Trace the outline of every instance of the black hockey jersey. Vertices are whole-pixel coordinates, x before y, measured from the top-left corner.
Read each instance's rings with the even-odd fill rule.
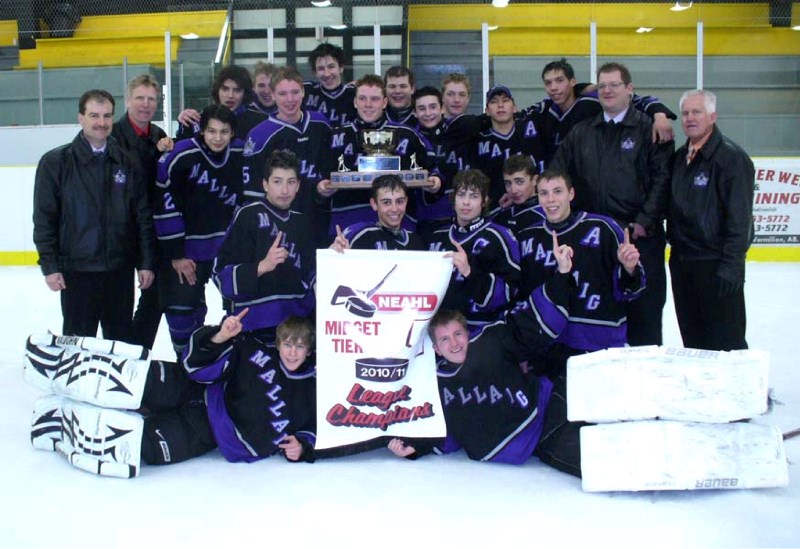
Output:
[[[352,83],[343,84],[332,90],[327,89],[318,82],[307,81],[303,83],[304,91],[303,108],[323,114],[330,122],[332,126],[346,125],[356,119],[357,113],[355,106],[355,88]]]
[[[577,286],[577,291],[570,297],[569,314],[569,324],[556,341],[573,349],[590,352],[612,347],[624,347],[626,340],[626,303],[641,296],[645,286],[645,273],[640,263],[633,276],[629,276],[617,259],[617,251],[624,239],[623,231],[615,221],[609,217],[574,211],[565,222],[555,227],[559,245],[565,244],[571,247],[574,253],[571,275]],[[552,253],[552,232],[555,228],[546,221],[542,221],[519,232],[521,252],[522,280],[521,292],[528,292],[545,282],[557,272],[557,263]]]
[[[235,140],[221,153],[212,152],[199,137],[177,142],[172,151],[162,156],[158,164],[157,186],[161,196],[153,216],[161,254],[167,259],[187,258],[200,261],[211,260],[215,257],[241,196],[241,188],[243,173],[242,140]]]
[[[294,211],[279,209],[265,201],[250,203],[236,212],[214,263],[214,280],[225,300],[226,311],[235,315],[248,306],[250,310],[242,320],[245,331],[260,330],[271,331],[289,316],[308,316],[313,313],[315,306],[314,286],[316,253],[311,236],[311,230],[304,215]],[[267,254],[279,231],[282,232],[282,246],[290,252],[285,262],[278,265],[273,271],[258,275],[258,264]]]
[[[302,461],[313,461],[316,436],[316,389],[315,366],[309,359],[297,371],[291,372],[281,363],[277,349],[266,345],[253,335],[242,334],[224,344],[215,344],[210,338],[219,331],[218,327],[205,326],[194,332],[181,363],[194,381],[210,385],[206,390],[206,402],[209,420],[215,438],[224,457],[231,462],[251,462],[274,455],[280,451],[278,445],[286,435],[294,435],[303,446]]]
[[[472,273],[465,279],[455,267],[441,307],[460,310],[467,318],[471,334],[477,333],[482,327],[499,319],[516,298],[520,280],[519,245],[512,232],[508,229],[483,218],[479,218],[467,227],[459,227],[454,224],[449,227],[437,230],[432,234],[428,249],[432,251],[455,251],[453,240],[459,243],[468,255]]]

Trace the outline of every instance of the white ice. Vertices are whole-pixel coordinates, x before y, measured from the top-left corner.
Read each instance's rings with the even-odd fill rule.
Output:
[[[403,462],[382,451],[312,464],[291,464],[277,457],[252,464],[229,464],[216,452],[178,465],[143,468],[140,478],[129,480],[102,478],[73,469],[58,455],[32,449],[29,440],[30,410],[39,393],[23,381],[21,359],[27,334],[49,329],[59,334],[61,323],[58,295],[48,291],[37,268],[0,267],[0,296],[5,319],[0,345],[0,456],[0,547],[159,547],[276,548],[399,547],[467,548],[500,547],[779,547],[800,546],[800,437],[786,441],[791,483],[787,488],[753,490],[584,494],[579,480],[552,469],[533,459],[521,467],[471,462],[462,454]],[[749,345],[772,351],[771,385],[782,404],[756,421],[777,425],[783,432],[800,427],[800,368],[797,324],[800,307],[800,264],[748,263],[747,293]],[[681,344],[669,296],[665,316],[665,344]],[[172,358],[164,322],[154,351],[158,358]],[[211,289],[209,324],[221,319],[219,300]]]

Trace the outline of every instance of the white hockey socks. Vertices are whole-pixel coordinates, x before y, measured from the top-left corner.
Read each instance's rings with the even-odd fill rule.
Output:
[[[55,395],[48,395],[36,400],[32,421],[31,438],[33,446],[39,449],[60,452],[73,467],[98,475],[122,478],[131,478],[139,475],[144,420],[139,414],[94,406]]]
[[[749,350],[723,352],[667,347],[641,347],[616,348],[570,357],[567,367],[567,387],[568,419],[572,421],[603,422],[660,418],[687,421],[721,423],[759,416],[767,410],[768,380],[770,356],[767,351]]]
[[[45,335],[31,335],[26,344],[24,363],[24,378],[31,384],[43,390],[104,407],[134,410],[140,408],[150,363],[147,350],[138,346],[86,337],[85,338]]]

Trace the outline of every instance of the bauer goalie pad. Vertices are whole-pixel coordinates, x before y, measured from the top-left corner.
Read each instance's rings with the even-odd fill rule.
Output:
[[[24,363],[24,378],[31,384],[45,391],[105,407],[134,410],[140,408],[150,363],[145,348],[113,341],[106,341],[93,338],[58,337],[51,334],[41,336],[30,336],[26,344]],[[114,354],[90,348],[99,349],[123,350],[123,354]]]
[[[746,423],[716,424],[651,420],[581,427],[580,432],[582,481],[583,491],[608,491],[736,489],[788,486],[788,466],[781,433],[776,427]]]
[[[99,407],[55,395],[46,395],[35,402],[31,431],[32,445],[38,449],[60,452],[73,467],[98,475],[122,478],[131,478],[139,475],[144,420],[139,414]]]
[[[720,423],[755,417],[767,411],[768,395],[769,352],[750,350],[726,352],[667,347],[640,347],[616,348],[570,357],[567,366],[567,407],[569,420],[599,423],[623,420],[659,419]]]

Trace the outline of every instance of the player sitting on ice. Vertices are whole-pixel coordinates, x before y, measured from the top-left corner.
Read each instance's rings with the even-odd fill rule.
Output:
[[[39,398],[34,407],[31,435],[33,447],[62,453],[74,467],[97,474],[124,478],[138,476],[140,461],[150,464],[171,464],[199,456],[218,446],[225,459],[232,462],[250,462],[281,453],[290,461],[313,461],[316,425],[315,412],[316,391],[315,364],[308,358],[314,342],[313,326],[309,320],[293,316],[282,323],[277,329],[277,349],[263,344],[256,336],[242,331],[242,320],[248,310],[226,318],[220,326],[205,326],[194,332],[180,364],[148,359],[148,352],[141,347],[91,338],[45,335],[29,337],[24,360],[25,376],[30,383],[54,394]]]

